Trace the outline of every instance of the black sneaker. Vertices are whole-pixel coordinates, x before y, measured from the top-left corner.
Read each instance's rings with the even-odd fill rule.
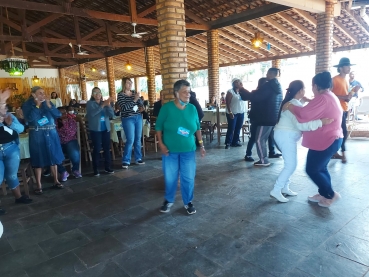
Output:
[[[42,175],[45,177],[47,177],[51,175],[50,170],[51,169],[48,169],[44,170]]]
[[[110,169],[105,169],[105,172],[109,174],[114,174],[115,173],[114,170]]]
[[[170,211],[170,207],[174,204],[173,203],[169,203],[166,199],[160,209],[160,212],[164,213],[168,213]]]
[[[235,143],[237,144],[232,144],[231,147],[242,147],[243,145],[239,142]]]
[[[254,163],[254,166],[262,166],[266,167],[270,165],[270,163],[269,162],[265,163],[261,163],[263,162],[260,160],[259,161]]]
[[[0,209],[0,216],[6,214],[7,213],[6,210],[5,210],[1,208]]]
[[[143,165],[146,163],[144,161],[140,160],[138,161],[136,161],[135,164],[138,165]]]
[[[254,162],[254,159],[250,156],[245,156],[244,160],[245,158],[245,161],[250,162]]]
[[[281,154],[278,153],[274,154],[269,154],[269,158],[279,158],[283,155]]]
[[[123,163],[122,166],[122,168],[127,169],[128,169],[129,165],[128,163]]]
[[[99,171],[94,171],[94,175],[95,177],[99,177],[100,175]]]
[[[225,149],[229,149],[230,145],[228,144],[226,144]]]
[[[192,202],[189,202],[188,204],[184,206],[187,211],[187,212],[189,215],[197,213],[196,212],[196,210],[193,205]]]
[[[33,200],[28,197],[29,196],[22,195],[20,198],[16,199],[15,198],[15,203],[18,204],[22,203],[23,204],[28,204],[32,202]]]

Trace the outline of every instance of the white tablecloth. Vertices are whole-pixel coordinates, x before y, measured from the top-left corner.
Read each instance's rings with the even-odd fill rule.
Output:
[[[30,158],[29,145],[29,137],[28,133],[23,133],[25,134],[20,134],[19,137],[20,158],[23,159],[25,159]]]
[[[111,133],[110,131],[111,139],[112,141],[118,143],[119,141],[117,133],[119,131],[121,132],[121,136],[124,143],[126,141],[126,137],[123,129],[121,119],[115,119],[110,121],[111,127]],[[150,125],[144,124],[143,127],[143,134],[147,137],[149,136],[150,132]]]
[[[202,119],[202,121],[211,121],[212,124],[216,124],[217,122],[217,118],[216,109],[212,110],[204,109],[203,108],[204,116]],[[226,112],[226,110],[224,109],[219,109],[220,117],[220,123],[227,123]]]

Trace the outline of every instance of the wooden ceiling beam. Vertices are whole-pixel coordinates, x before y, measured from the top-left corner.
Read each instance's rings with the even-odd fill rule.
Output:
[[[106,28],[104,27],[99,27],[82,38],[82,40],[87,40],[100,33],[106,31]]]
[[[128,0],[129,4],[129,10],[131,17],[131,22],[137,22],[137,17],[138,19],[136,5],[136,0]]]
[[[51,14],[51,15],[33,24],[27,28],[27,30],[29,33],[33,33],[33,32],[38,30],[39,28],[43,27],[48,24],[63,16],[62,14]]]
[[[102,54],[91,54],[88,56],[76,55],[75,53],[74,58],[72,54],[61,54],[49,52],[47,54],[48,57],[67,58],[83,59],[94,58],[102,58],[106,57]],[[36,57],[45,57],[45,53],[39,53],[29,52],[25,52],[24,55]]]
[[[79,25],[79,21],[77,16],[75,16],[73,17],[74,25],[74,31],[76,39],[76,43],[80,45],[82,41],[80,31]],[[46,37],[45,35],[44,37]]]
[[[347,14],[352,21],[357,25],[359,26],[359,27],[366,36],[369,36],[369,28],[366,27],[367,24],[363,24],[361,23],[362,19],[357,17],[354,13],[353,11],[348,11],[345,9],[341,9],[343,10],[345,14]]]
[[[200,42],[196,40],[193,38],[187,38],[188,41],[193,45],[197,45],[197,47],[196,47],[198,50],[199,51],[203,51],[204,55],[208,55],[207,48],[207,37],[205,36],[199,35],[195,37],[202,42]],[[233,59],[235,58],[230,55],[226,55],[228,54],[221,53],[222,48],[219,44],[219,51],[220,49],[219,55],[220,53],[219,58],[220,62],[224,62],[229,60],[227,59]],[[223,56],[220,55],[223,54]],[[203,50],[200,50],[201,49]]]
[[[204,20],[200,17],[188,9],[185,9],[185,16],[186,16],[191,19],[200,24],[207,26],[209,26],[209,22],[208,22]]]
[[[336,26],[340,31],[341,32],[352,41],[356,44],[358,44],[359,43],[359,39],[353,35],[352,35],[351,31],[346,28],[337,18],[334,18],[334,22]]]
[[[300,48],[279,34],[272,31],[268,28],[263,25],[258,23],[257,21],[252,20],[247,22],[247,23],[251,25],[258,30],[260,30],[274,39],[280,43],[281,43],[291,48],[295,51],[299,52],[300,50]],[[289,54],[291,51],[292,50],[289,50]]]
[[[305,34],[311,38],[309,39],[316,41],[316,34],[311,31],[306,27],[289,15],[285,13],[278,13],[276,15],[286,21],[294,27],[298,29]]]
[[[144,17],[149,14],[155,11],[156,9],[156,3],[153,4],[149,6],[144,8],[143,10],[139,11],[138,12],[137,16],[140,17]]]

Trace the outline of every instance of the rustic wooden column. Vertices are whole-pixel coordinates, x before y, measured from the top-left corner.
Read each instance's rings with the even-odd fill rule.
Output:
[[[111,96],[116,102],[117,96],[115,88],[115,79],[114,64],[113,57],[107,57],[105,58],[106,62],[107,80],[108,82],[109,94],[110,98]]]
[[[145,47],[146,53],[146,71],[147,79],[148,95],[148,99],[151,106],[155,101],[156,96],[155,95],[156,91],[155,82],[155,73],[154,54],[154,48],[152,47],[147,47],[146,49]]]
[[[98,87],[98,81],[94,81],[94,87]]]
[[[279,59],[274,59],[276,60],[272,60],[272,67],[275,68],[281,69],[281,60]]]
[[[69,98],[67,94],[66,86],[67,87],[65,76],[65,69],[63,68],[59,68],[58,70],[59,74],[59,78],[60,92],[60,97],[62,100],[63,105],[67,105],[70,99]]]
[[[209,101],[211,100],[214,95],[216,98],[218,104],[220,100],[219,87],[219,40],[218,30],[212,30],[207,32],[207,37],[208,59],[208,75],[209,97]]]
[[[187,63],[186,40],[185,11],[184,8],[184,0],[156,0],[156,6],[158,25],[158,32],[160,51],[161,73],[162,74],[164,103],[172,100],[174,97],[172,92],[174,83],[178,80],[187,78]]]
[[[330,1],[326,1],[325,13],[321,13],[317,15],[316,48],[316,63],[315,72],[316,74],[325,71],[330,71],[332,64],[333,41],[334,19],[334,3]]]
[[[134,79],[135,89],[138,93],[140,91],[139,78],[140,77],[135,77]]]
[[[87,100],[87,90],[86,83],[85,72],[85,68],[84,64],[79,64],[79,69],[80,83],[80,87],[82,100]]]

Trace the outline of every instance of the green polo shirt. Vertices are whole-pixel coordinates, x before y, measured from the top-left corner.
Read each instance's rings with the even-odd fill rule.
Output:
[[[172,102],[167,103],[161,107],[159,115],[156,122],[156,131],[163,131],[163,143],[165,144],[169,151],[175,153],[196,151],[195,139],[194,135],[197,130],[200,130],[200,125],[197,111],[194,105],[188,104],[184,110],[178,109],[173,100]]]

